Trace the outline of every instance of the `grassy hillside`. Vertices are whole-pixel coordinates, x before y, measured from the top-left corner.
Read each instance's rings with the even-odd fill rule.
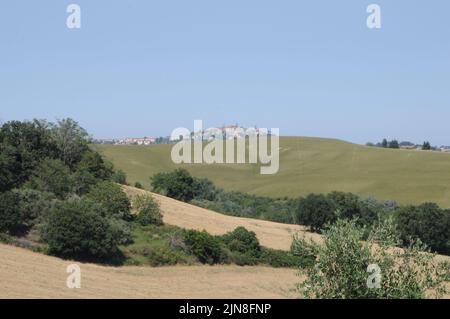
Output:
[[[304,195],[312,192],[321,193],[337,190],[353,192],[365,196],[373,196],[379,199],[391,199],[403,203],[419,203],[427,201],[433,201],[445,207],[450,207],[450,154],[431,152],[372,148],[331,139],[296,137],[282,137],[280,141],[280,169],[278,175],[259,175],[259,165],[174,165],[170,157],[171,145],[139,146],[124,146],[98,145],[94,147],[128,175],[129,182],[139,181],[149,188],[149,177],[155,173],[174,169],[181,166],[186,168],[195,176],[208,178],[224,189],[241,191],[255,194],[275,197]]]

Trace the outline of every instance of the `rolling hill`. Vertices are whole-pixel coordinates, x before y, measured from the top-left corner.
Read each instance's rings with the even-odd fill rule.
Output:
[[[0,257],[3,261],[0,265],[0,298],[156,298],[195,299],[200,298],[237,299],[295,298],[294,285],[300,281],[296,269],[279,269],[258,266],[252,267],[224,266],[175,266],[158,268],[125,266],[121,267],[110,267],[74,262],[80,265],[82,274],[81,289],[72,290],[66,287],[66,267],[73,262],[32,252],[21,248],[0,244]],[[263,245],[273,248],[288,250],[292,241],[292,235],[299,231],[320,241],[320,235],[305,233],[303,226],[287,225],[264,221],[227,216],[181,202],[156,194],[151,194],[160,203],[165,223],[189,229],[206,230],[213,234],[223,234],[239,226],[243,226],[255,232]],[[123,187],[127,194],[131,196],[148,192],[131,187]]]
[[[368,147],[332,139],[297,137],[280,137],[280,169],[277,175],[260,175],[258,165],[215,164],[211,165],[201,164],[175,165],[170,158],[171,145],[136,146],[132,145],[95,145],[94,147],[107,158],[113,162],[116,167],[125,171],[130,182],[140,181],[145,187],[149,188],[149,177],[158,172],[170,171],[178,167],[185,167],[196,177],[207,177],[226,190],[233,190],[273,197],[293,197],[307,194],[312,192],[323,193],[336,190],[352,192],[364,196],[372,196],[379,199],[395,200],[403,204],[416,204],[429,201],[437,203],[444,207],[450,207],[450,154],[434,152],[384,149]]]
[[[264,267],[210,266],[179,266],[158,268],[144,267],[108,267],[75,262],[81,267],[81,289],[67,289],[66,284],[67,277],[66,268],[73,262],[32,252],[21,248],[0,244],[0,256],[2,260],[0,264],[0,298],[124,298],[130,299],[139,298],[163,298],[186,299],[212,298],[225,299],[270,298],[275,299],[296,297],[292,290],[296,282],[300,280],[296,275],[296,271],[291,269],[277,269]]]
[[[67,289],[66,284],[67,275],[66,267],[74,262],[40,254],[21,248],[0,244],[0,298],[167,298],[184,299],[215,298],[222,299],[293,298],[298,297],[294,290],[295,284],[301,282],[302,278],[297,276],[297,271],[293,269],[280,269],[257,266],[248,267],[228,266],[174,266],[157,268],[128,266],[120,267],[111,267],[75,262],[80,265],[82,274],[81,289]],[[223,234],[239,226],[243,226],[255,232],[261,243],[265,246],[285,250],[289,249],[293,234],[300,233],[316,241],[320,241],[322,236],[306,232],[303,226],[281,224],[265,221],[241,218],[223,215],[152,193],[160,204],[166,223],[190,229],[204,229],[213,234]],[[129,196],[145,193],[145,191],[129,187],[123,187]],[[449,260],[448,256],[436,256],[440,260]],[[446,298],[450,298],[447,293]]]
[[[163,214],[165,223],[183,228],[198,230],[200,231],[205,230],[214,235],[222,235],[232,231],[237,227],[242,226],[251,231],[255,232],[261,245],[274,249],[289,250],[291,246],[293,235],[301,233],[306,238],[311,239],[317,242],[321,242],[321,236],[314,233],[308,232],[304,226],[277,223],[268,221],[246,218],[229,216],[182,202],[177,200],[124,185],[124,190],[129,196],[133,196],[141,194],[151,194],[159,203]]]

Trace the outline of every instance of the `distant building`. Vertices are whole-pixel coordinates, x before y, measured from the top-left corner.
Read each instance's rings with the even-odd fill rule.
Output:
[[[228,125],[230,126],[225,126],[218,128],[214,128],[206,129],[202,131],[191,133],[191,139],[196,140],[212,141],[212,140],[220,138],[225,139],[237,139],[249,137],[253,137],[263,135],[267,135],[270,133],[265,130],[260,129],[255,127],[256,128],[247,128],[241,127],[237,125]]]
[[[157,143],[156,142],[156,138],[150,137],[145,137],[141,138],[126,138],[118,141],[116,144],[125,145],[144,145],[146,146]]]

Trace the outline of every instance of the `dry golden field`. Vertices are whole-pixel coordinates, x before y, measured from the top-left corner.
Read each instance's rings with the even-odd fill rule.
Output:
[[[261,220],[229,216],[205,209],[150,192],[132,187],[124,186],[125,192],[130,196],[135,196],[138,194],[151,194],[159,203],[163,212],[165,223],[189,229],[201,230],[205,230],[214,235],[221,235],[231,231],[240,226],[242,226],[256,233],[261,245],[271,248],[283,250],[289,250],[291,245],[294,234],[301,233],[307,238],[317,241],[321,241],[321,236],[313,233],[307,232],[305,227],[297,225],[284,224]]]
[[[181,266],[154,268],[148,267],[110,267],[67,261],[11,246],[0,244],[0,298],[173,298],[177,299],[216,298],[220,299],[239,298],[294,298],[298,296],[294,290],[296,284],[302,280],[294,269],[278,269],[265,267],[211,266]],[[152,194],[160,203],[166,223],[190,229],[205,230],[213,234],[223,234],[239,226],[243,226],[255,232],[262,245],[277,249],[289,250],[294,233],[300,233],[316,241],[321,242],[321,236],[307,232],[303,226],[282,224],[265,221],[227,216],[181,202],[156,194]],[[66,270],[67,266],[74,263],[80,265],[82,273],[81,289],[69,289],[66,285],[67,274]],[[125,191],[131,196],[148,192],[131,187],[124,187]],[[450,260],[447,256],[436,256],[441,260]]]
[[[274,299],[295,297],[294,284],[300,280],[293,269],[277,269],[264,267],[210,266],[193,266],[153,268],[149,267],[108,267],[89,264],[76,263],[81,266],[81,289],[69,289],[66,285],[67,274],[66,269],[72,262],[36,253],[12,246],[0,245],[0,254],[2,261],[0,265],[0,298],[142,298],[172,298],[179,299],[216,298],[220,299],[239,298],[265,298]]]

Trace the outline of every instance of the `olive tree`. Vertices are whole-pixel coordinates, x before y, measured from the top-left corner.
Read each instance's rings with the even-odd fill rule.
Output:
[[[339,220],[324,231],[324,242],[320,244],[309,241],[297,236],[293,240],[292,251],[298,255],[316,255],[316,262],[314,266],[300,271],[301,275],[306,276],[306,280],[297,286],[302,297],[311,298],[344,299],[416,299],[428,297],[440,297],[444,292],[444,282],[448,277],[449,267],[448,263],[438,262],[433,254],[427,252],[423,244],[419,240],[404,249],[394,247],[400,242],[393,220],[386,219],[375,226],[371,232],[367,241],[363,241],[364,229],[358,227],[356,220]]]

